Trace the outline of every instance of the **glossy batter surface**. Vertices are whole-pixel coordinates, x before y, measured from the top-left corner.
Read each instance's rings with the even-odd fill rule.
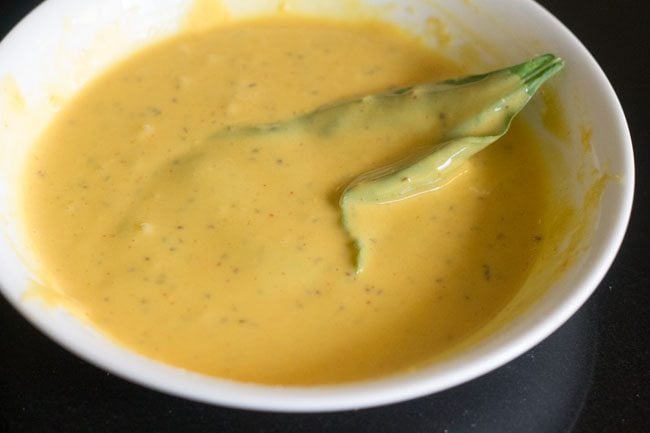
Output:
[[[96,326],[121,343],[144,355],[188,369],[230,379],[277,384],[335,383],[370,378],[415,368],[444,353],[489,320],[521,287],[543,236],[542,221],[545,197],[545,170],[535,138],[518,122],[506,137],[473,158],[453,181],[440,190],[400,202],[371,207],[356,222],[366,226],[372,239],[364,272],[355,274],[353,249],[341,225],[338,198],[342,188],[356,175],[393,160],[414,147],[410,139],[386,147],[372,130],[363,140],[323,139],[307,142],[292,136],[269,139],[218,140],[214,136],[228,126],[275,121],[297,115],[333,101],[412,83],[436,80],[459,74],[458,68],[391,27],[376,24],[354,25],[288,18],[245,22],[164,42],[111,69],[81,93],[61,113],[34,150],[25,172],[24,208],[31,245],[39,258],[44,286],[66,296]]]

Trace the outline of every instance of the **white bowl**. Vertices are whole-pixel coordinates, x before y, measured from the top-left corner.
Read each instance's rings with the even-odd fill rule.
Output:
[[[632,205],[634,177],[632,147],[623,112],[609,82],[587,50],[560,22],[531,0],[519,0],[514,8],[512,0],[406,0],[402,1],[370,0],[359,1],[223,0],[134,0],[117,2],[113,0],[47,0],[27,17],[0,44],[0,204],[0,282],[3,295],[31,322],[64,347],[108,371],[151,388],[200,401],[241,408],[282,411],[325,411],[366,407],[400,401],[440,391],[489,372],[530,349],[564,323],[590,296],[606,273],[622,241]],[[101,334],[61,308],[53,308],[24,295],[37,276],[30,270],[35,269],[34,259],[26,249],[17,209],[17,182],[26,152],[58,110],[83,84],[107,66],[139,48],[186,28],[190,11],[198,5],[210,10],[209,4],[236,17],[287,10],[345,18],[371,17],[393,21],[464,63],[471,61],[483,69],[511,64],[544,52],[552,52],[566,59],[567,69],[549,84],[565,114],[568,128],[555,136],[542,128],[544,105],[539,98],[524,114],[552,145],[549,150],[562,168],[555,180],[556,191],[576,206],[576,225],[563,226],[542,256],[520,294],[487,326],[474,336],[457,355],[415,372],[346,385],[307,387],[276,387],[238,383],[195,374],[148,359],[115,345]],[[224,16],[220,13],[193,14],[193,26],[207,26]]]

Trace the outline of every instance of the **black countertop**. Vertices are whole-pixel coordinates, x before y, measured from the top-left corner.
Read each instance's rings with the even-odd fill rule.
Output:
[[[0,433],[35,432],[269,432],[287,433],[298,432],[446,432],[515,433],[650,432],[650,272],[647,263],[649,232],[644,226],[650,203],[647,187],[650,159],[649,107],[650,6],[645,2],[633,0],[539,0],[580,38],[602,66],[618,94],[627,116],[634,142],[637,176],[635,204],[630,226],[621,250],[611,269],[595,293],[574,317],[544,342],[519,358],[486,376],[444,392],[407,402],[373,409],[325,414],[279,414],[227,409],[188,401],[158,393],[127,382],[86,363],[50,341],[23,319],[0,296]],[[39,0],[16,0],[0,7],[0,38],[39,2]]]

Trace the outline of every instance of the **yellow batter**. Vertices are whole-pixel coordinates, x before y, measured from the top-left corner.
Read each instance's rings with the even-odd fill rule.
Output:
[[[31,246],[40,260],[44,285],[69,297],[98,328],[135,351],[170,364],[224,378],[273,384],[323,384],[365,379],[418,367],[444,353],[487,322],[517,292],[534,260],[543,232],[546,172],[536,139],[517,121],[507,136],[467,162],[461,174],[441,190],[400,202],[371,207],[365,215],[372,242],[363,273],[355,274],[354,252],[341,225],[338,198],[342,188],[356,175],[410,151],[413,142],[383,147],[367,140],[306,142],[296,139],[218,141],[213,136],[227,126],[278,121],[347,97],[457,75],[460,69],[390,26],[377,24],[354,25],[292,17],[244,22],[166,41],[113,68],[93,83],[62,111],[31,154],[24,180],[24,208]]]

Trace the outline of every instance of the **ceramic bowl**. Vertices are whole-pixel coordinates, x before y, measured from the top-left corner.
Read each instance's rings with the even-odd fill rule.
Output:
[[[531,0],[475,0],[369,0],[320,2],[293,0],[129,0],[47,0],[26,17],[0,44],[0,282],[2,293],[29,321],[61,345],[85,359],[121,377],[161,391],[199,401],[240,408],[281,411],[327,411],[367,407],[405,400],[447,389],[495,369],[528,350],[557,329],[585,302],[605,275],[621,244],[631,209],[634,178],[632,147],[622,108],[605,75],[585,47],[557,19]],[[278,13],[295,13],[350,19],[368,18],[392,21],[468,67],[472,72],[507,65],[549,51],[566,59],[566,69],[548,84],[547,94],[536,99],[523,115],[550,144],[548,152],[558,168],[552,184],[556,194],[575,208],[575,222],[558,226],[523,288],[493,321],[472,337],[456,355],[417,371],[370,381],[331,386],[299,387],[275,387],[233,382],[184,371],[138,355],[111,342],[99,332],[62,308],[49,306],[26,295],[29,286],[39,279],[30,252],[26,249],[17,204],[17,186],[25,154],[62,105],[104,68],[138,49],[176,33],[217,24],[219,20]],[[548,122],[549,100],[562,112],[562,122]]]

